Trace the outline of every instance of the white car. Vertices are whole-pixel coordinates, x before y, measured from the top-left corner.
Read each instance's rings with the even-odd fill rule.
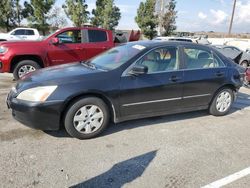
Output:
[[[0,41],[8,41],[25,40],[38,40],[40,37],[40,35],[37,29],[29,28],[17,28],[7,33],[0,33]]]
[[[157,37],[152,40],[166,41],[175,41],[190,42],[194,42],[191,38],[179,37]]]
[[[250,44],[249,40],[245,39],[235,39],[228,41],[223,44],[230,46],[234,46],[238,48],[243,51],[248,51],[246,50],[250,49]]]

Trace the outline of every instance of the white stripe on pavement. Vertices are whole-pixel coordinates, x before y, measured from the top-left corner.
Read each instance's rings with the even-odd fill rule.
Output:
[[[250,167],[247,168],[241,171],[237,172],[222,179],[216,181],[207,185],[202,187],[203,188],[219,188],[226,185],[231,183],[241,178],[250,174]]]

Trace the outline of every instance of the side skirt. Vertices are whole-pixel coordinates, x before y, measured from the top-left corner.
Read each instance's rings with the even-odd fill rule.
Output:
[[[117,117],[114,119],[114,123],[119,123],[125,121],[139,119],[147,118],[152,117],[168,115],[182,113],[187,112],[198,111],[208,109],[209,106],[207,104],[206,106],[202,106],[190,108],[186,108],[173,111],[167,111],[155,112],[154,114],[154,112],[146,114],[138,114],[130,116],[121,117]]]

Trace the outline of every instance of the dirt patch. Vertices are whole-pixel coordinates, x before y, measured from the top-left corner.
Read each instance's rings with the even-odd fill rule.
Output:
[[[7,141],[7,142],[15,140],[20,138],[27,137],[38,139],[42,138],[44,134],[42,131],[35,130],[31,129],[14,129],[6,132],[0,131],[0,141]]]

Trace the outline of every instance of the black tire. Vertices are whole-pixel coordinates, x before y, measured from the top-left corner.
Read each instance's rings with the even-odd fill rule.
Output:
[[[219,90],[214,97],[212,103],[210,104],[209,111],[210,114],[216,116],[222,116],[227,114],[231,108],[232,105],[234,100],[234,95],[232,89],[228,88],[223,88]],[[223,93],[228,93],[230,96],[230,104],[225,111],[219,111],[216,106],[217,104],[218,97]]]
[[[35,71],[36,70],[41,68],[39,64],[35,61],[31,60],[23,60],[19,62],[18,62],[14,68],[13,73],[13,75],[15,80],[19,80],[20,79],[19,72],[22,67],[26,66],[30,66],[34,67]]]
[[[245,68],[249,67],[248,66],[248,61],[245,60],[241,62],[240,65]]]
[[[82,98],[72,103],[69,107],[65,114],[64,121],[64,125],[66,130],[70,136],[80,139],[87,139],[95,137],[105,130],[109,122],[109,117],[110,117],[108,108],[106,104],[100,99],[95,97],[85,97],[87,98]],[[86,133],[80,132],[76,129],[75,125],[74,118],[82,107],[85,107],[93,105],[97,107],[102,111],[103,115],[101,126],[93,132],[91,133]],[[91,118],[89,112],[88,114],[89,118],[85,118],[85,123],[86,121],[84,128],[82,128],[84,131],[87,124],[88,120],[90,124]],[[93,127],[90,126],[92,130]],[[83,123],[83,122],[84,121],[80,122]]]

